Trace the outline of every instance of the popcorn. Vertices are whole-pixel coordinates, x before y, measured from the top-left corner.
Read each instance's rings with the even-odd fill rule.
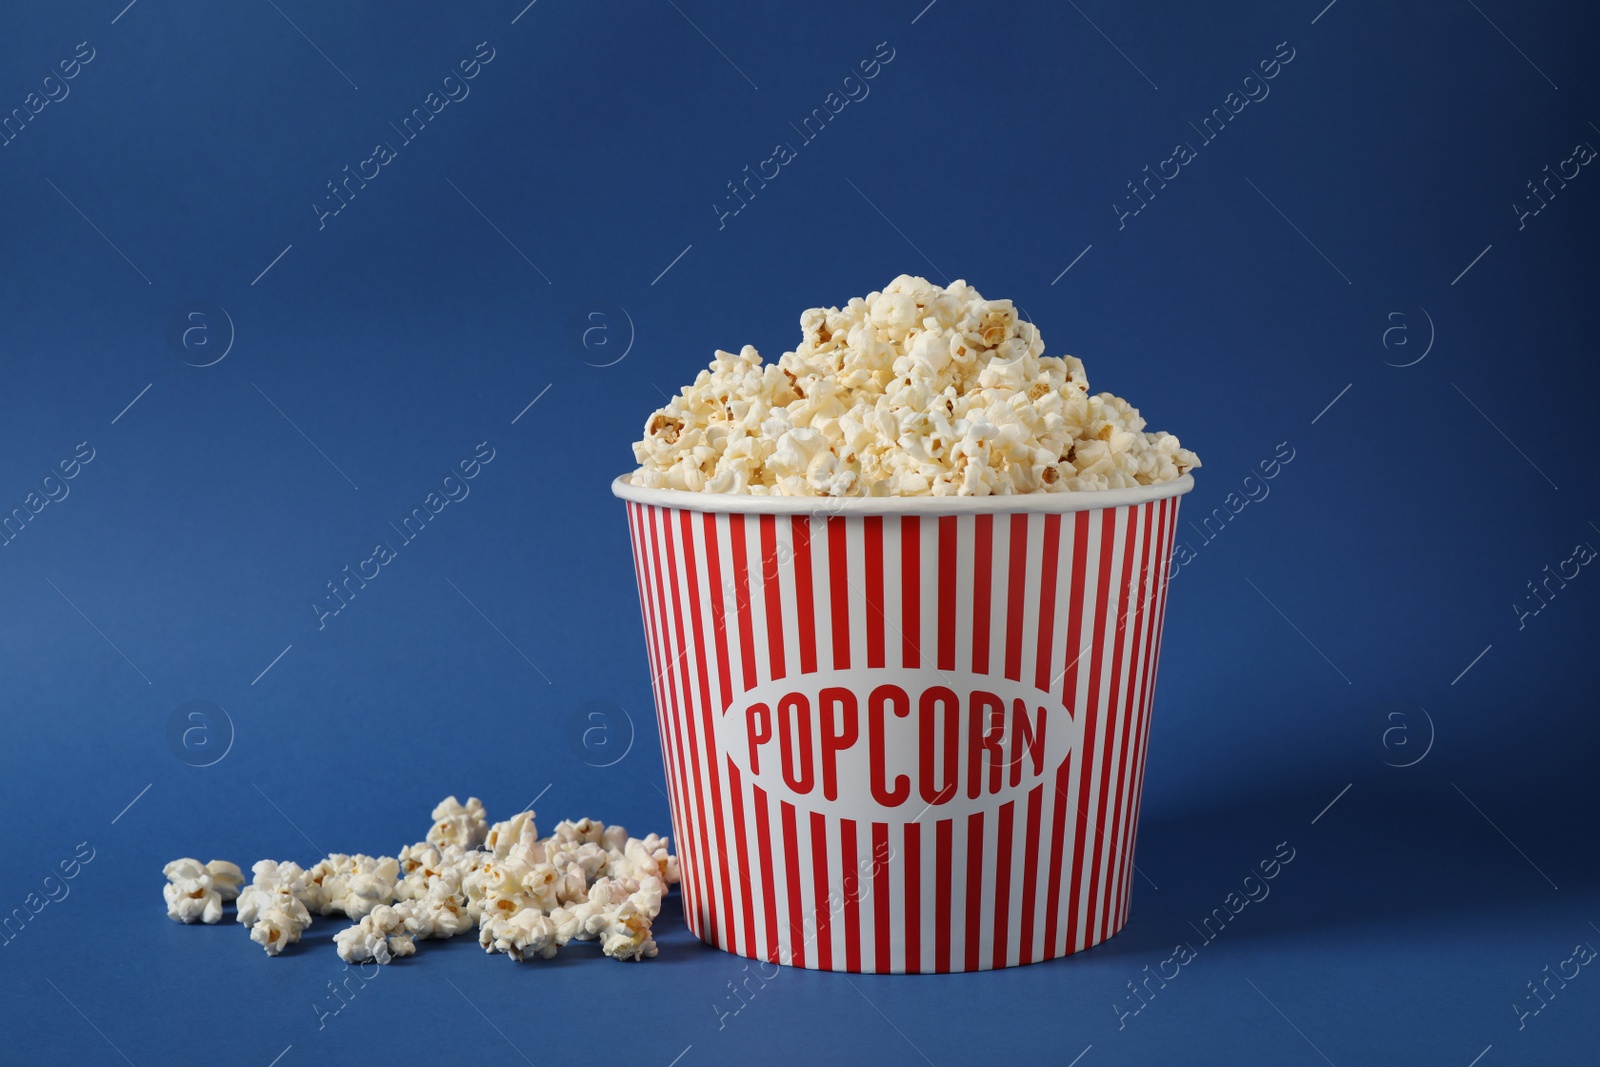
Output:
[[[515,844],[527,833],[537,840],[537,828],[532,811],[525,809],[510,820],[494,823],[486,834],[484,848],[492,853],[497,858],[504,858]]]
[[[306,869],[290,861],[262,860],[254,865],[252,882],[240,890],[243,874],[230,862],[181,859],[166,866],[168,914],[178,921],[218,921],[223,901],[237,898],[237,919],[271,956],[299,940],[316,915],[342,914],[356,921],[332,937],[345,962],[389,961],[416,953],[418,939],[455,937],[477,924],[481,946],[519,961],[550,957],[572,940],[598,941],[604,954],[623,960],[649,959],[658,952],[650,929],[668,885],[678,882],[678,865],[667,838],[653,834],[633,839],[624,828],[589,818],[558,823],[550,837],[541,838],[531,810],[490,826],[480,800],[447,798],[436,807],[427,839],[402,847],[397,857],[331,853]]]
[[[262,946],[269,955],[278,955],[288,945],[299,941],[302,933],[310,925],[311,917],[304,905],[289,892],[279,891],[271,896],[270,900],[262,909],[250,929],[250,938]]]
[[[605,873],[608,877],[636,885],[647,878],[659,878],[664,885],[678,884],[680,877],[677,858],[669,853],[670,840],[651,833],[644,839],[628,838],[622,849],[608,852]]]
[[[428,842],[438,845],[455,844],[465,848],[476,848],[484,842],[488,829],[484,807],[478,798],[470,797],[464,806],[453,795],[440,802],[433,811],[434,826],[427,835]]]
[[[471,927],[475,921],[468,909],[467,897],[461,886],[462,875],[454,869],[447,869],[430,880],[424,895],[410,900],[405,924],[409,932],[420,938],[446,938],[453,937]]]
[[[331,853],[306,872],[310,882],[317,887],[316,906],[321,915],[343,914],[353,919],[360,919],[377,906],[394,902],[399,878],[399,861],[392,857],[374,857],[362,854]]]
[[[633,453],[640,466],[629,479],[635,485],[691,491],[807,496],[984,495],[1125,488],[1175,480],[1201,463],[1169,433],[1146,433],[1138,411],[1111,393],[1090,394],[1082,363],[1073,357],[1047,357],[1036,327],[1019,319],[1010,300],[990,301],[959,279],[946,289],[918,277],[901,275],[881,292],[850,300],[845,308],[810,309],[801,316],[802,344],[768,365],[753,348],[717,353],[709,368],[649,418]]]
[[[517,962],[521,962],[533,955],[548,959],[555,955],[559,947],[556,928],[548,914],[530,907],[505,918],[495,918],[485,923],[480,930],[480,943],[487,952],[503,952]]]
[[[163,889],[169,919],[183,923],[201,922],[214,925],[223,917],[223,903],[237,898],[243,875],[236,865],[227,861],[215,860],[202,864],[196,859],[185,858],[170,862],[162,870],[169,883]]]
[[[375,960],[381,964],[386,964],[397,958],[409,956],[416,952],[414,934],[411,930],[412,909],[408,903],[395,906],[378,905],[353,925],[334,935],[338,956],[348,964]]]
[[[251,939],[261,945],[269,955],[279,955],[288,944],[296,943],[313,919],[304,897],[317,897],[317,890],[304,871],[295,863],[264,860],[253,865],[253,882],[238,893],[236,910],[238,922],[249,927]]]

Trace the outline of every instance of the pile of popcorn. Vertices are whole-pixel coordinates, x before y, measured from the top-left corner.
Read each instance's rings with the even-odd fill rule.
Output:
[[[962,280],[945,289],[922,278],[902,275],[884,289],[837,308],[807,310],[801,317],[803,343],[770,365],[749,345],[736,355],[719,350],[708,370],[651,416],[634,451],[639,468],[631,477],[632,485],[714,493],[801,496],[987,495],[1124,488],[1170,481],[1201,465],[1197,457],[1166,432],[1146,433],[1139,411],[1111,393],[1090,394],[1082,363],[1074,357],[1047,357],[1037,328],[1019,318],[1011,300],[987,300]]]
[[[473,796],[463,805],[452,795],[433,809],[434,824],[423,841],[403,847],[396,858],[332,853],[307,869],[289,861],[262,860],[254,865],[250,885],[233,862],[180,859],[165,865],[167,914],[173,921],[215,923],[223,919],[223,903],[236,900],[237,919],[270,956],[299,940],[316,915],[344,915],[356,922],[334,936],[339,956],[347,962],[388,961],[415,954],[418,939],[453,937],[476,926],[482,947],[520,962],[534,955],[548,959],[571,940],[598,941],[604,954],[620,960],[642,960],[658,954],[651,927],[667,888],[679,881],[678,863],[663,836],[630,837],[625,829],[587,818],[559,823],[551,836],[540,838],[532,810],[490,826],[482,803]]]

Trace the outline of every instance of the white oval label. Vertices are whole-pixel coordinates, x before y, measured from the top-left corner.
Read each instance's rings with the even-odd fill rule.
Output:
[[[855,669],[812,673],[764,683],[735,699],[716,725],[717,747],[762,789],[805,810],[868,821],[909,822],[928,814],[939,820],[992,809],[1025,795],[1058,768],[1080,742],[1082,726],[1056,696],[1004,678],[928,669]]]

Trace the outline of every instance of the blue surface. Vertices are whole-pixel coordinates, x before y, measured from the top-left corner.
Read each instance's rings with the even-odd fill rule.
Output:
[[[40,508],[0,551],[6,737],[0,756],[10,833],[0,907],[56,896],[0,948],[1,1061],[23,1063],[310,1063],[424,1045],[476,1060],[679,1062],[983,1062],[1005,1052],[1053,1063],[1557,1063],[1592,1058],[1600,1029],[1600,975],[1528,991],[1600,934],[1593,703],[1600,579],[1583,566],[1534,616],[1527,586],[1600,537],[1593,452],[1600,178],[1584,165],[1535,216],[1527,184],[1599,140],[1593,9],[1578,4],[1182,4],[736,3],[338,5],[61,2],[7,12],[0,109],[41,107],[0,146],[5,390],[0,398],[0,506]],[[1197,523],[1284,441],[1296,458],[1209,543],[1196,531],[1170,603],[1129,927],[1080,957],[995,974],[862,978],[786,970],[760,984],[741,961],[694,943],[669,901],[659,960],[634,968],[572,954],[520,968],[460,938],[348,988],[337,1015],[326,985],[346,977],[320,921],[298,952],[269,961],[237,925],[181,928],[162,917],[160,866],[176,856],[315,859],[322,849],[388,851],[420,836],[439,796],[478,794],[498,816],[525,806],[664,830],[667,812],[625,522],[608,489],[647,413],[722,347],[793,348],[800,310],[878,289],[900,271],[968,281],[1022,306],[1047,338],[1205,459],[1184,515]],[[726,190],[828,96],[885,41],[893,58],[736,216]],[[432,491],[455,499],[336,616],[310,606]],[[1283,841],[1296,859],[1209,944],[1195,929]],[[1181,138],[1196,154],[1135,216],[1124,184],[1160,167]],[[1208,145],[1192,127],[1236,91],[1257,96]],[[393,127],[434,92],[454,98],[407,143]],[[365,165],[372,179],[334,215],[325,184]],[[1199,947],[1175,979],[1131,992],[1185,941]],[[494,457],[465,485],[444,478],[483,441]],[[1268,83],[1245,77],[1291,49]]]

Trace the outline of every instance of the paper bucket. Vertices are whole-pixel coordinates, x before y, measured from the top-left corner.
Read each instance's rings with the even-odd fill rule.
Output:
[[[704,494],[612,484],[627,506],[689,928],[705,942],[743,956],[814,969],[883,973],[972,971],[1037,962],[1084,949],[1116,933],[1127,919],[1146,745],[1179,498],[1194,486],[1189,477],[1131,490],[993,497],[816,499]]]

